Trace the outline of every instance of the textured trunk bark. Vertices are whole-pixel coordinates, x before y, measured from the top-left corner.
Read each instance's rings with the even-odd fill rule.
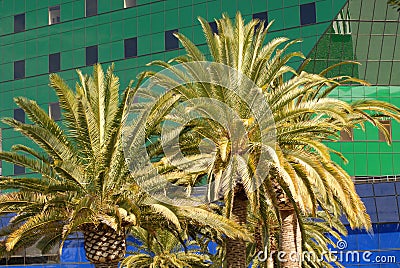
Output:
[[[268,268],[274,268],[276,263],[277,257],[277,251],[279,250],[279,246],[277,244],[277,240],[274,235],[270,235],[269,240],[270,246],[270,250],[267,261],[266,266]],[[272,232],[276,232],[275,230]]]
[[[228,268],[246,268],[246,245],[245,241],[238,239],[233,239],[227,238],[227,248],[226,259]],[[232,217],[234,221],[240,224],[245,224],[247,220],[247,208],[248,200],[245,192],[242,186],[240,184],[235,191],[233,200],[231,217]]]
[[[125,257],[126,249],[126,235],[122,232],[118,233],[114,230],[108,226],[104,224],[100,224],[99,226],[89,225],[85,226],[83,231],[84,235],[84,245],[87,259],[94,264],[96,268],[111,268],[118,267],[118,263]]]
[[[262,227],[261,223],[257,223],[259,224],[256,226],[255,225],[254,236],[256,247],[256,252],[259,252],[264,250],[264,244],[262,240],[263,236],[262,235]]]
[[[301,236],[299,233],[299,228],[296,216],[294,210],[281,210],[280,212],[282,220],[281,241],[281,249],[282,253],[278,256],[282,268],[301,268]]]

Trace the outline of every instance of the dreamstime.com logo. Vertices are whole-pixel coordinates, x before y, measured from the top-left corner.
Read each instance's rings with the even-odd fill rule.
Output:
[[[238,181],[246,177],[246,192],[253,192],[260,186],[268,171],[272,159],[276,159],[275,150],[275,135],[276,131],[272,113],[262,90],[247,76],[228,66],[213,62],[199,61],[174,65],[154,74],[142,84],[128,103],[129,110],[125,119],[122,135],[124,154],[128,167],[139,186],[154,198],[165,203],[181,206],[196,206],[217,200],[225,193],[232,189]],[[188,128],[195,128],[205,135],[197,147],[201,154],[189,156],[181,151],[181,140]],[[204,185],[187,187],[187,183],[192,179],[193,174],[208,174],[209,181]],[[158,127],[161,134],[153,138],[146,136],[146,130]],[[153,155],[148,152],[157,147],[161,160],[155,164]],[[160,169],[173,166],[173,172],[163,173]],[[251,160],[252,172],[248,172],[242,168],[248,166]],[[215,130],[214,134],[206,134],[211,129]],[[222,161],[225,168],[218,168]],[[159,123],[158,118],[163,118]]]
[[[336,244],[336,249],[331,249],[327,252],[322,252],[320,256],[316,256],[314,252],[303,251],[301,255],[296,252],[292,252],[288,253],[283,251],[274,251],[269,254],[269,258],[276,254],[278,261],[283,262],[292,261],[290,262],[307,261],[307,260],[314,261],[320,261],[324,260],[330,262],[351,263],[396,263],[396,257],[392,255],[377,255],[376,256],[377,252],[366,251],[346,250],[348,246],[347,242],[344,240],[339,240]],[[268,251],[267,250],[258,252],[257,257],[259,261],[264,262],[268,259],[268,254],[264,253]]]

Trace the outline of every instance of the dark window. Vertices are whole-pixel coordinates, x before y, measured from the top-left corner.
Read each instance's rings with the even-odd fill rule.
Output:
[[[179,48],[179,42],[177,38],[172,34],[179,31],[177,30],[179,29],[173,29],[175,30],[170,30],[165,32],[165,49],[167,50],[171,50]]]
[[[136,57],[137,55],[137,38],[135,37],[133,38],[125,39],[124,42],[124,52],[125,58]]]
[[[14,64],[14,79],[20,79],[25,77],[25,60],[21,60],[19,61],[15,61]]]
[[[212,32],[218,34],[218,29],[217,24],[214,20],[214,22],[210,22],[209,24],[211,28]]]
[[[268,16],[267,12],[258,12],[260,13],[256,13],[252,15],[253,20],[254,19],[258,19],[262,22],[264,22],[264,29],[267,26],[268,22]],[[259,25],[256,25],[255,27],[255,31],[257,29]]]
[[[132,7],[136,6],[136,0],[124,0],[124,6],[125,8]]]
[[[353,141],[353,129],[349,129],[351,130],[344,130],[340,131],[340,140],[343,141]]]
[[[14,164],[14,175],[26,174],[25,173],[25,167]]]
[[[55,24],[60,23],[60,6],[49,7],[49,24]]]
[[[261,21],[265,21],[265,23],[268,23],[268,16],[267,12],[259,12],[261,13],[256,13],[252,15],[252,18],[255,19],[259,19]]]
[[[98,49],[97,45],[94,46],[86,47],[86,64],[87,66],[92,65],[98,62]]]
[[[97,0],[86,0],[85,5],[86,3],[86,17],[88,17],[92,16],[97,15],[97,13],[98,5]]]
[[[54,103],[50,103],[49,106],[49,114],[52,119],[56,121],[60,120],[61,118],[61,110],[58,102]]]
[[[300,5],[300,15],[301,25],[304,25],[316,23],[316,12],[315,3],[313,2],[311,3],[309,3]]]
[[[384,120],[380,121],[380,122],[387,131],[389,135],[389,139],[391,142],[392,138],[392,133],[391,120]],[[385,134],[381,131],[379,131],[379,141],[386,141]]]
[[[52,73],[60,71],[60,53],[49,54],[49,73]]]
[[[20,32],[25,30],[25,14],[14,15],[14,33]]]
[[[14,119],[20,122],[25,123],[25,113],[23,109],[19,108],[15,109],[14,110]]]

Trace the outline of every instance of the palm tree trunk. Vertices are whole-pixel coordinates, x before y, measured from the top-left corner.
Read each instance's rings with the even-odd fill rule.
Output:
[[[263,237],[262,232],[262,225],[260,222],[255,226],[254,233],[254,238],[256,246],[256,252],[259,252],[264,250],[264,244],[262,240]]]
[[[300,268],[301,266],[300,257],[301,259],[301,237],[299,227],[296,216],[295,212],[292,208],[292,210],[280,210],[281,217],[282,221],[281,239],[281,250],[285,254],[282,253],[280,260],[281,266],[283,268]]]
[[[270,249],[269,249],[266,267],[269,268],[274,268],[275,266],[275,262],[277,259],[277,251],[279,250],[279,246],[277,244],[277,240],[273,234],[270,234],[269,241],[269,245]]]
[[[91,224],[89,224],[84,227],[83,231],[84,235],[84,245],[87,259],[94,264],[96,268],[111,268],[118,267],[118,263],[125,257],[126,247],[126,235],[122,232],[118,233],[113,229],[105,224],[101,224],[98,226]]]
[[[246,244],[244,240],[227,238],[227,242],[226,246],[227,250],[226,256],[227,266],[229,268],[246,268]],[[235,186],[232,208],[231,216],[234,221],[242,225],[246,224],[247,220],[247,207],[248,201],[247,196],[242,185]]]

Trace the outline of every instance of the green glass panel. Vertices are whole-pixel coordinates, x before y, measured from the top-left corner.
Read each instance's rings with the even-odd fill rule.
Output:
[[[86,47],[96,45],[98,44],[97,31],[97,27],[89,27],[85,29],[85,45]]]
[[[125,39],[135,37],[137,36],[138,30],[137,32],[138,26],[138,20],[135,18],[130,19],[124,20],[122,29],[122,22],[113,22],[112,25],[112,36],[114,41],[122,39],[123,35]]]
[[[81,67],[81,66],[85,66],[85,48],[81,48],[73,51],[74,63],[74,68]]]
[[[63,3],[60,9],[60,16],[62,21],[67,21],[73,19],[73,3],[71,2],[66,2],[68,3]]]
[[[284,18],[284,26],[285,28],[289,28],[297,26],[300,24],[300,14],[298,5],[293,7],[287,7],[283,10]],[[304,26],[307,27],[309,26]]]
[[[124,44],[122,40],[118,41],[116,41],[112,43],[111,44],[111,56],[112,60],[123,59],[124,57],[124,49],[123,51]]]
[[[44,7],[46,8],[42,8],[35,11],[36,15],[37,28],[38,27],[45,26],[49,24],[49,15],[48,6]]]

